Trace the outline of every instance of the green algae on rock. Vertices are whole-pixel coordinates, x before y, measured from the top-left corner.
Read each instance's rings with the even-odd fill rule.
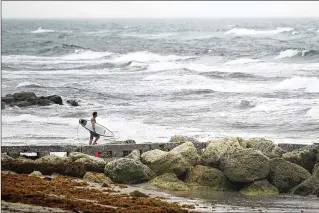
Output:
[[[156,161],[162,157],[168,154],[168,152],[157,149],[149,151],[148,151],[142,154],[141,157],[141,161],[147,165],[154,163]]]
[[[254,196],[273,195],[279,194],[279,191],[274,185],[270,184],[268,180],[258,180],[260,181],[255,181],[251,184],[241,189],[240,192],[241,193],[245,195]]]
[[[199,157],[197,151],[197,150],[192,142],[186,142],[174,148],[169,152],[172,153],[180,153],[192,166],[196,165],[199,159]]]
[[[205,166],[200,165],[196,165],[196,166],[191,168],[187,173],[186,178],[186,183],[191,184],[189,185],[207,186],[216,191],[231,191],[235,190],[235,186],[228,180],[225,174],[221,171],[217,169]]]
[[[104,184],[102,183],[109,184],[114,182],[108,177],[106,177],[103,173],[87,172],[86,172],[83,178],[84,180],[96,183],[100,183]]]
[[[151,184],[164,189],[176,191],[189,191],[189,187],[182,181],[178,179],[176,175],[172,173],[166,173],[162,175],[157,177],[156,177],[149,181]]]

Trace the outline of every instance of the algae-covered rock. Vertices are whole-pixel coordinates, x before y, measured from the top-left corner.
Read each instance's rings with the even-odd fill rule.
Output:
[[[191,137],[179,135],[176,135],[171,137],[169,142],[191,142],[195,143],[193,142],[197,143],[200,142],[196,139]]]
[[[221,171],[217,169],[205,166],[200,165],[196,165],[196,166],[191,168],[187,173],[186,179],[186,183],[190,184],[191,185],[206,186],[210,187],[214,190],[219,191],[231,191],[235,189],[234,185],[228,180],[225,174]]]
[[[191,164],[179,153],[170,152],[168,153],[152,163],[153,164],[149,164],[149,166],[157,175],[161,175],[167,173],[173,173],[177,175],[178,176],[180,176],[184,174],[188,171],[191,166]]]
[[[240,190],[240,193],[251,196],[255,196],[270,195],[279,194],[279,190],[273,185],[268,182],[268,180],[258,180],[260,181],[255,181],[247,186]]]
[[[109,184],[113,183],[113,182],[110,178],[105,176],[103,173],[87,172],[86,172],[83,178],[84,180],[96,183],[102,183]]]
[[[142,183],[148,181],[152,178],[153,178],[154,174],[149,167],[148,167],[137,160],[126,158],[120,158],[122,159],[115,160],[110,162],[106,165],[104,170],[104,174],[109,177],[114,181],[120,183],[132,184],[137,183]]]
[[[134,149],[136,150],[133,150],[130,154],[125,157],[128,158],[136,160],[140,160],[141,154],[140,156],[140,151],[138,149]]]
[[[67,157],[61,157],[53,155],[47,155],[45,156],[44,156],[40,158],[35,160],[36,163],[58,163],[65,162],[67,163],[72,162],[71,158]]]
[[[222,171],[224,171],[225,175],[233,182],[241,182],[245,183],[250,182],[257,180],[265,179],[268,175],[270,170],[269,163],[269,158],[262,153],[258,150],[250,149],[244,149],[240,150],[237,150],[222,157],[220,166]]]
[[[141,161],[147,165],[151,164],[167,154],[169,153],[164,151],[157,149],[149,151],[148,151],[142,154],[141,157]]]
[[[81,162],[86,163],[93,164],[97,166],[98,167],[103,167],[106,165],[106,161],[104,159],[92,156],[82,153],[76,152],[72,152],[74,153],[70,153],[69,157],[74,161],[76,162],[77,161],[80,159],[82,159]],[[82,160],[85,159],[87,160]]]
[[[180,153],[192,166],[197,164],[199,157],[196,149],[192,142],[186,142],[174,148],[169,152],[174,153]]]
[[[33,171],[33,172],[29,174],[29,176],[33,176],[37,177],[44,178],[44,177],[40,171]]]
[[[283,156],[284,159],[288,161],[299,165],[306,169],[310,172],[312,172],[312,170],[316,162],[316,156],[319,150],[319,145],[309,145],[293,151],[291,152],[285,153]]]
[[[281,157],[285,152],[284,150],[273,143],[272,141],[264,139],[265,138],[252,138],[247,141],[247,148],[253,148],[259,150],[268,157],[270,158]]]
[[[270,172],[269,176],[270,182],[278,188],[280,192],[287,192],[291,189],[299,184],[303,181],[310,177],[311,175],[307,170],[300,166],[296,164],[292,163],[280,158],[275,158],[270,160]]]
[[[178,179],[176,175],[172,173],[166,173],[153,179],[149,181],[151,184],[164,189],[176,191],[189,191],[189,187],[182,181]]]
[[[201,158],[201,164],[214,167],[218,167],[220,162],[221,157],[222,157],[227,153],[235,151],[233,150],[241,149],[245,148],[245,144],[241,138],[228,137],[228,138],[221,139],[219,140],[209,141],[209,143],[202,155]]]
[[[106,162],[102,159],[93,157],[91,158],[82,158],[78,159],[74,162],[79,163],[84,164],[86,171],[90,171],[102,173],[104,172],[104,168],[106,164]]]
[[[301,183],[290,190],[291,193],[306,196],[311,194],[315,194],[316,192],[319,188],[319,178],[317,176],[313,175],[311,176],[305,180]]]

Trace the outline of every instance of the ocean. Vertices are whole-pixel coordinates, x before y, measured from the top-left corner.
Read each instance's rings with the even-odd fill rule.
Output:
[[[25,91],[34,92],[37,96],[60,95],[65,105],[37,106],[25,108],[7,107],[2,111],[2,145],[17,145],[88,144],[89,136],[87,130],[78,125],[79,118],[89,118],[94,110],[98,112],[97,122],[109,128],[116,136],[116,140],[132,139],[139,143],[148,142],[166,142],[174,135],[187,135],[202,141],[230,136],[251,137],[264,137],[278,143],[297,143],[310,144],[319,141],[319,19],[166,19],[50,20],[15,20],[3,19],[2,24],[2,96],[16,92]],[[80,106],[76,107],[70,106],[65,102],[71,98],[79,101]],[[109,141],[102,137],[98,143],[103,144]]]

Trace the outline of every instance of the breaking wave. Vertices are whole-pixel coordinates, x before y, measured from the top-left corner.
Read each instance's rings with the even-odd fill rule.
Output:
[[[228,35],[246,36],[259,36],[257,35],[263,36],[279,34],[280,33],[289,32],[293,30],[293,28],[285,27],[279,27],[274,30],[259,30],[243,28],[234,28],[224,33],[227,35],[230,34]]]

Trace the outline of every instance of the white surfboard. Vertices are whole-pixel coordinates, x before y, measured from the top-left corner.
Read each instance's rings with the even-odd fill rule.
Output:
[[[95,122],[95,127],[96,133],[102,136],[109,137],[114,137],[114,135],[110,130],[100,124],[96,123]],[[84,119],[79,119],[79,123],[85,128],[90,131],[93,131],[92,124],[90,120]]]

